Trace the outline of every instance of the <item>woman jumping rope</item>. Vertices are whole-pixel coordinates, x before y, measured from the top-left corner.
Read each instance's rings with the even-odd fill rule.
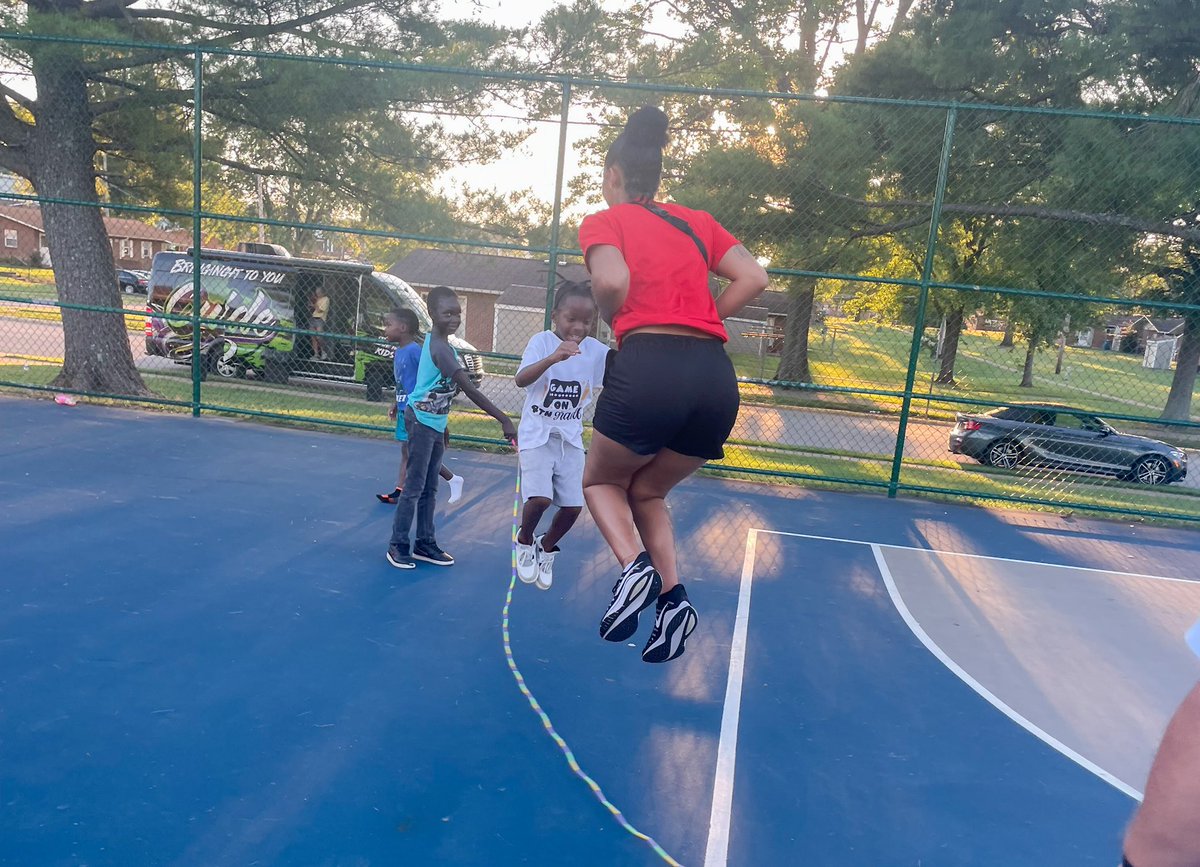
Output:
[[[600,312],[612,326],[619,350],[610,355],[584,474],[585,503],[622,568],[599,630],[605,640],[623,643],[637,631],[639,612],[657,602],[655,624],[641,655],[645,662],[665,662],[680,656],[699,619],[678,575],[674,537],[665,500],[667,494],[708,460],[720,459],[739,410],[739,394],[734,368],[722,345],[728,339],[722,320],[735,315],[765,290],[768,280],[761,264],[708,213],[654,200],[662,175],[662,153],[667,141],[667,116],[649,105],[635,112],[610,148],[605,161],[602,191],[609,208],[584,218],[578,233]],[[731,281],[715,301],[709,289],[709,271]]]

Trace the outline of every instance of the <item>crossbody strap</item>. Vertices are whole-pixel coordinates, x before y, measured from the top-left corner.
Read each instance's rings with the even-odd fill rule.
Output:
[[[705,245],[686,221],[670,213],[656,204],[638,200],[637,204],[656,216],[664,220],[677,229],[690,237],[695,244],[707,267],[709,260],[708,253]]]

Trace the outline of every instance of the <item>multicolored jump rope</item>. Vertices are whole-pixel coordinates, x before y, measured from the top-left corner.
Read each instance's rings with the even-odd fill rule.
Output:
[[[517,559],[516,544],[519,527],[520,498],[520,475],[518,471],[513,510],[512,548],[512,570],[502,615],[502,635],[506,661],[519,689],[539,718],[545,730],[563,754],[571,771],[585,783],[600,803],[630,835],[646,843],[661,860],[673,867],[683,867],[651,837],[640,831],[627,821],[619,809],[608,800],[600,786],[581,768],[570,747],[555,729],[550,719],[526,684],[513,656],[510,640],[509,614],[517,579]]]

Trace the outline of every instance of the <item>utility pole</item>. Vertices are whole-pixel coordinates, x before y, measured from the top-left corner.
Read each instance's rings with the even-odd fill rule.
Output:
[[[1067,314],[1059,337],[1058,348],[1055,372],[1056,375],[1061,375],[1065,351],[1067,335],[1070,328],[1071,318],[1070,314]]]
[[[107,205],[111,203],[110,192],[110,182],[108,174],[108,163],[106,151],[100,151],[102,184],[103,191],[102,198],[103,202]],[[102,215],[108,216],[112,213],[110,208],[106,207],[101,210]]]
[[[257,209],[259,221],[258,226],[258,241],[261,243],[266,243],[265,226],[262,222],[264,216],[264,187],[262,175],[256,175],[257,189]]]

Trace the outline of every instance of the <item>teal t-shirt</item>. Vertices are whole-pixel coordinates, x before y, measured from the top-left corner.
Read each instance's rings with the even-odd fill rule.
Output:
[[[457,351],[444,339],[429,333],[422,346],[415,386],[409,397],[409,404],[418,422],[439,431],[446,430],[451,404],[459,389],[453,378],[454,374],[463,367]]]

